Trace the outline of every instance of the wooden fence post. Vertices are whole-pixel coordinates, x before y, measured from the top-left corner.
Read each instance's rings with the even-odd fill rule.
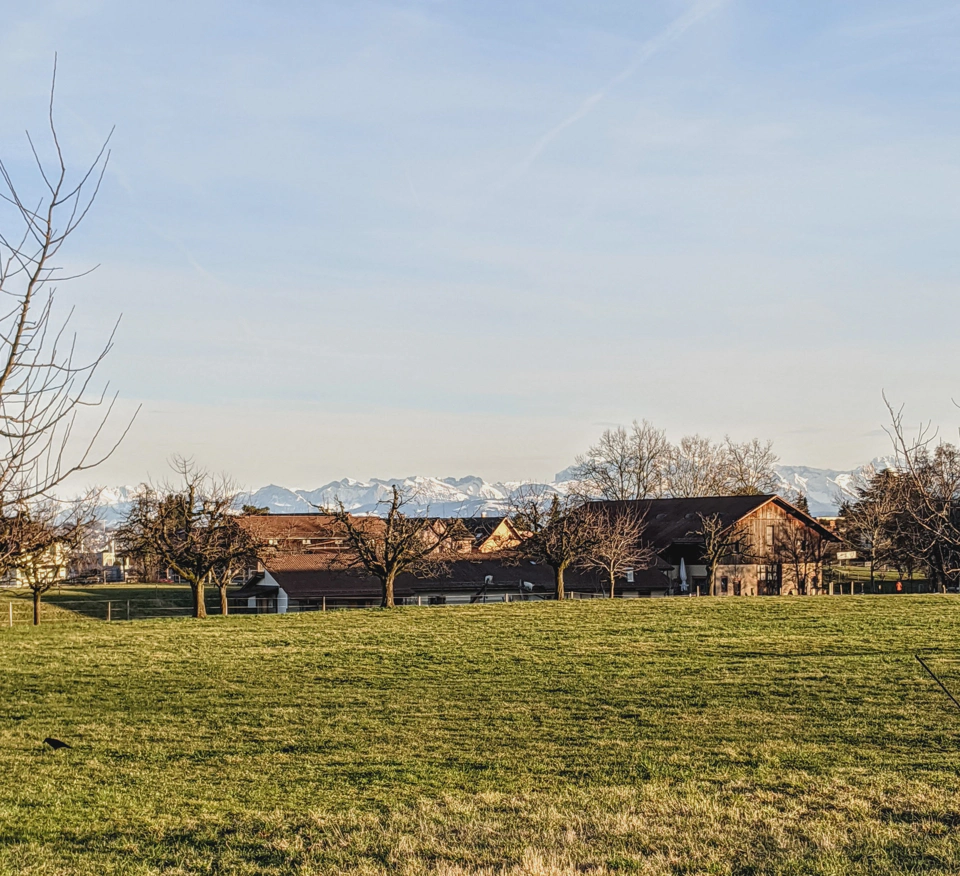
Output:
[[[322,596],[322,611],[326,612],[326,596]]]
[[[127,621],[130,621],[131,617],[130,601],[128,599],[126,605],[127,613]]]
[[[9,604],[9,627],[12,628],[13,624],[13,604],[11,601]]]
[[[111,621],[111,603],[112,602],[108,601],[107,606],[107,614],[106,619],[108,622]]]

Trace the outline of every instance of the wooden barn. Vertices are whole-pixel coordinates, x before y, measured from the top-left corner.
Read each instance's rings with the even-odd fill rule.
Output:
[[[592,503],[617,512],[640,517],[644,523],[643,540],[654,548],[667,581],[658,589],[649,589],[648,595],[707,595],[712,565],[715,596],[803,594],[822,593],[823,562],[825,554],[839,540],[828,528],[781,497],[772,495],[656,499],[610,503]]]

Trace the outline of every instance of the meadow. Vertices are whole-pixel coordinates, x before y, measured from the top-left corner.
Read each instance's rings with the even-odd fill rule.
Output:
[[[0,629],[0,872],[23,874],[595,874],[955,874],[960,872],[960,713],[912,656],[920,651],[952,690],[960,690],[960,604],[955,596],[853,597],[605,601],[501,605],[103,623],[95,620]],[[41,741],[52,734],[73,747],[51,752]]]

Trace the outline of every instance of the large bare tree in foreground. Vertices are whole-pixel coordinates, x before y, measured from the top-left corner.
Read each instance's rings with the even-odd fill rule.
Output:
[[[20,514],[19,508],[39,497],[48,497],[68,476],[93,468],[109,456],[126,433],[129,425],[111,440],[105,434],[116,397],[94,387],[97,369],[112,346],[112,332],[99,352],[82,359],[77,353],[77,340],[70,327],[71,310],[60,316],[54,304],[58,285],[79,276],[63,268],[63,246],[87,216],[99,189],[109,159],[108,138],[93,161],[76,173],[69,172],[54,121],[55,66],[49,106],[49,158],[45,159],[28,133],[27,138],[35,164],[35,179],[16,180],[9,164],[0,159],[0,429],[0,514]],[[75,432],[87,408],[101,408],[89,425],[91,433],[82,439]]]

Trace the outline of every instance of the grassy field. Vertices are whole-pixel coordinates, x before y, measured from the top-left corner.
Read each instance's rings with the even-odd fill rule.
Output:
[[[111,624],[92,621],[0,630],[0,872],[24,874],[613,874],[960,874],[960,714],[912,658],[920,649],[953,689],[960,689],[960,604],[954,596],[781,599],[596,601],[136,622]],[[74,746],[54,753],[40,744],[49,734]]]

